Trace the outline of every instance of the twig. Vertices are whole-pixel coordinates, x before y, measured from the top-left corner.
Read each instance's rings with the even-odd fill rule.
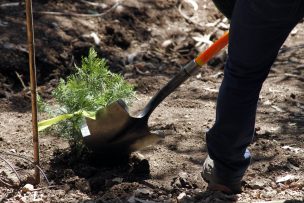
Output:
[[[15,2],[11,2],[13,3],[4,3],[0,5],[1,8],[11,7],[23,5],[23,3]]]
[[[25,160],[29,162],[37,168],[38,168],[38,169],[41,173],[45,179],[49,186],[51,184],[48,179],[46,175],[42,169],[32,161],[29,159],[23,156],[19,155],[6,152],[2,151],[0,151],[0,153],[7,155],[13,156],[24,159]]]
[[[0,182],[6,186],[11,188],[13,187],[13,185],[11,185],[11,184],[7,183],[2,178],[0,178]],[[6,198],[6,197],[3,197]],[[3,199],[3,198],[2,198]],[[0,200],[1,200],[1,199]],[[1,202],[1,201],[0,202]]]
[[[52,185],[47,187],[37,188],[30,191],[40,191],[46,189],[55,188],[60,186],[57,185]]]
[[[4,201],[8,196],[7,192],[3,197],[0,198],[0,203],[4,202]],[[1,178],[0,180],[1,182]]]
[[[302,76],[293,74],[285,73],[284,75],[288,77],[293,77],[301,80],[304,81],[304,77]]]
[[[218,18],[220,19],[218,19],[213,22],[208,23],[207,22],[206,27],[216,27],[221,23],[222,19]]]
[[[13,171],[16,175],[20,183],[22,182],[21,178],[18,173],[15,169],[13,165],[8,161],[0,156],[0,159],[4,161],[5,163],[9,165],[9,166]]]
[[[94,2],[92,2],[84,0],[80,0],[81,2],[92,6],[100,7],[104,8],[104,6],[105,4]]]
[[[193,20],[188,16],[184,13],[182,11],[182,4],[179,4],[178,9],[179,12],[182,17],[183,17],[188,21],[193,24],[198,26],[203,27],[202,25],[198,23]]]
[[[304,69],[304,65],[300,65],[295,68],[297,69]]]
[[[23,91],[24,90],[28,88],[26,87],[24,82],[21,77],[21,75],[17,72],[15,70],[15,73],[20,81],[23,87]]]
[[[141,71],[138,67],[135,67],[136,72],[142,75],[150,75],[150,72],[145,72]]]
[[[206,87],[202,89],[204,89],[204,90],[214,93],[218,93],[220,91],[217,89],[213,89]]]
[[[35,13],[47,15],[54,15],[65,16],[82,17],[100,17],[105,15],[114,10],[120,3],[121,2],[118,2],[116,3],[109,9],[102,13],[90,14],[75,13],[71,12],[59,12],[45,11],[35,12]]]

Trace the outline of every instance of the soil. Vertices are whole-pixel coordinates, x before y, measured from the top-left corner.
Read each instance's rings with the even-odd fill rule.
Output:
[[[231,196],[207,190],[207,184],[201,179],[200,172],[207,154],[204,133],[213,125],[215,113],[215,104],[219,86],[223,77],[223,68],[226,57],[226,51],[221,53],[201,69],[200,73],[188,80],[156,109],[149,121],[150,130],[164,135],[158,143],[133,154],[129,158],[113,161],[113,157],[106,159],[85,153],[80,155],[69,145],[68,141],[58,135],[44,133],[40,138],[40,166],[47,179],[42,176],[41,183],[33,188],[24,185],[33,183],[32,176],[34,169],[32,158],[31,110],[29,87],[28,54],[26,42],[25,7],[22,1],[16,5],[7,0],[1,0],[0,7],[0,126],[0,202],[174,202],[257,202],[274,200],[290,202],[304,202],[304,95],[303,91],[304,69],[304,51],[303,47],[304,23],[302,22],[295,28],[285,43],[263,87],[259,101],[255,137],[250,147],[253,156],[251,165],[242,183],[244,192],[236,196]],[[213,41],[227,30],[229,25],[226,19],[216,10],[211,1],[200,1],[197,9],[190,3],[197,1],[155,0],[121,1],[119,5],[110,0],[90,2],[86,1],[58,0],[33,1],[38,91],[47,100],[51,99],[51,92],[60,79],[74,71],[74,64],[79,64],[81,57],[87,54],[90,47],[94,47],[100,56],[106,58],[112,71],[123,75],[130,83],[134,84],[137,92],[137,99],[131,107],[133,111],[141,110],[149,99],[192,58],[208,45],[199,42],[195,36]],[[105,13],[99,17],[93,16],[99,13]],[[20,176],[21,183],[16,175]]]

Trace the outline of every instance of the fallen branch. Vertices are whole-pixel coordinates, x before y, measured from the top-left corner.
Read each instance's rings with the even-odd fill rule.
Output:
[[[36,13],[46,15],[53,15],[64,16],[81,17],[101,17],[109,13],[115,9],[119,4],[120,6],[120,2],[118,2],[115,4],[109,9],[102,13],[90,14],[75,13],[71,12],[60,12],[44,11],[40,11],[34,13]]]

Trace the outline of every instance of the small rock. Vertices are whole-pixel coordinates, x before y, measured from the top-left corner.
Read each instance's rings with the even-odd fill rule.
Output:
[[[298,29],[296,28],[295,28],[291,31],[290,35],[291,33],[291,36],[293,36],[297,34],[298,33]]]
[[[10,149],[9,151],[10,153],[14,153],[15,155],[16,151],[15,149]]]
[[[296,179],[296,177],[295,176],[291,174],[287,174],[287,175],[276,178],[276,183],[283,183],[288,181],[292,181]]]
[[[265,186],[265,181],[261,180],[256,180],[252,182],[248,185],[250,185],[252,189],[263,189]]]
[[[194,203],[193,198],[191,198],[191,196],[185,194],[187,193],[183,192],[179,194],[177,198],[177,202],[180,203],[193,203],[193,201]]]
[[[20,190],[24,193],[29,192],[34,190],[34,186],[31,184],[27,184]]]
[[[177,198],[178,201],[180,201],[187,195],[185,194],[187,193],[183,192],[179,194]]]
[[[118,5],[115,10],[116,13],[119,14],[123,13],[125,11],[125,7],[122,5]]]
[[[166,48],[174,42],[170,39],[166,40],[160,45],[164,48]]]

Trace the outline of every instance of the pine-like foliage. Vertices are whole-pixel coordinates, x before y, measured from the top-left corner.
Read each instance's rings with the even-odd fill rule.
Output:
[[[133,95],[133,88],[130,84],[126,83],[121,75],[116,74],[109,71],[107,65],[106,60],[98,58],[96,53],[94,49],[90,49],[88,57],[83,57],[81,67],[76,67],[77,72],[69,76],[65,82],[62,78],[58,86],[54,91],[53,94],[56,100],[61,106],[65,108],[67,113],[71,113],[80,110],[92,111],[96,111],[97,109],[102,108],[115,101],[121,98],[128,99]]]
[[[81,67],[76,67],[76,71],[73,75],[68,76],[66,80],[61,79],[57,88],[52,92],[58,106],[57,110],[52,112],[52,116],[74,113],[80,111],[96,112],[98,109],[103,108],[109,104],[119,99],[123,99],[127,102],[131,100],[134,96],[133,86],[127,83],[121,75],[110,72],[108,68],[106,60],[98,58],[95,50],[90,48],[88,57],[83,57]],[[83,119],[80,115],[76,115],[68,120],[58,123],[57,126],[57,130],[59,129],[61,134],[70,138],[77,142],[80,141],[81,136],[80,131],[80,125]]]

